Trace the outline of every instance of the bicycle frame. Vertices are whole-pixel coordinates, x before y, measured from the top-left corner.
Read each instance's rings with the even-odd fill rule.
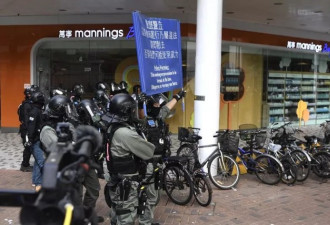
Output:
[[[223,167],[224,163],[223,158],[223,152],[222,152],[220,147],[220,143],[216,143],[218,144],[203,145],[201,146],[197,145],[197,151],[201,148],[217,147],[201,164],[200,162],[200,167],[203,168],[215,154],[220,154],[221,162],[220,167],[221,165],[221,169],[225,169]]]
[[[255,169],[255,163],[256,165],[255,159],[254,159],[251,157],[247,158],[252,160],[250,161],[253,163],[253,167],[250,167],[247,162],[242,156],[249,154],[257,154],[258,156],[257,155],[256,160],[259,156],[266,155],[270,157],[274,160],[278,162],[281,168],[282,172],[284,172],[284,168],[281,162],[275,157],[269,154],[261,152],[257,150],[252,150],[250,149],[247,151],[242,148],[239,147],[238,150],[239,150],[239,154],[237,156],[243,163],[243,164],[246,168],[254,171]]]

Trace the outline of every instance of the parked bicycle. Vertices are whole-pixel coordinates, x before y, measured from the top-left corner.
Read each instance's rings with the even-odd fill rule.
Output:
[[[314,135],[311,136],[305,135],[304,138],[306,141],[304,144],[304,149],[310,157],[311,159],[311,166],[312,170],[318,177],[325,178],[330,178],[330,154],[328,151],[318,144],[318,138]]]
[[[267,153],[272,155],[279,159],[282,164],[284,168],[284,172],[282,176],[282,182],[287,184],[290,185],[294,184],[297,180],[298,174],[298,167],[296,163],[291,154],[291,151],[283,151],[282,146],[278,144],[274,144],[272,140],[270,140],[266,150]]]
[[[277,128],[278,133],[276,134],[274,139],[279,143],[287,145],[287,149],[295,149],[294,151],[297,153],[295,157],[298,167],[298,181],[302,181],[308,178],[310,169],[318,176],[322,178],[330,178],[330,155],[327,147],[320,144],[319,139],[314,135],[305,135],[301,130],[290,127],[292,125],[291,122],[287,122]],[[303,137],[306,141],[301,140],[297,141],[293,136],[294,132],[299,132]],[[300,150],[304,149],[303,154],[296,149]],[[288,132],[288,128],[292,130],[292,133]],[[298,147],[297,142],[300,143]]]
[[[275,157],[261,151],[264,144],[265,139],[264,132],[260,130],[256,130],[255,125],[245,124],[240,125],[240,138],[246,142],[248,146],[241,148],[240,146],[238,149],[238,157],[245,167],[249,173],[254,172],[258,179],[264,183],[270,185],[274,185],[280,182],[282,178],[284,172],[284,168],[281,162]]]
[[[329,143],[330,145],[330,120],[326,120],[325,122],[320,124],[320,126],[323,132],[324,132],[324,136],[323,143],[328,145]]]
[[[236,161],[225,151],[224,146],[220,146],[220,137],[225,134],[231,134],[231,131],[226,131],[222,132],[218,131],[214,137],[218,138],[216,144],[204,145],[203,146],[199,145],[199,141],[202,137],[198,135],[199,128],[187,128],[179,127],[178,138],[180,142],[180,146],[177,152],[177,156],[183,156],[188,157],[189,161],[188,167],[190,171],[194,173],[198,171],[203,174],[203,167],[206,166],[208,170],[208,174],[211,181],[215,186],[221,189],[229,189],[236,186],[239,180],[240,176],[240,172],[239,167]],[[216,148],[204,161],[200,163],[198,157],[198,152],[200,148],[208,148],[211,147]],[[234,148],[236,148],[236,154],[237,152],[238,141]]]
[[[270,137],[274,143],[270,143],[269,150],[273,152],[276,151],[275,155],[279,158],[286,157],[291,163],[294,162],[296,166],[297,172],[297,181],[301,182],[306,180],[310,174],[311,166],[311,159],[307,152],[302,150],[297,144],[297,139],[294,135],[299,134],[303,131],[293,128],[291,122],[286,122],[279,127],[277,121],[271,125],[270,132]],[[279,149],[275,149],[279,147],[276,145],[280,145],[282,147]]]

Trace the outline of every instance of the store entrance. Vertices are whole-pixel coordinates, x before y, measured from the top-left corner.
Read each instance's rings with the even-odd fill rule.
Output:
[[[75,84],[83,84],[87,98],[92,97],[96,83],[100,81],[108,83],[115,81],[121,80],[122,75],[115,73],[119,73],[118,66],[124,61],[129,58],[136,58],[135,42],[130,40],[45,40],[36,50],[34,81],[41,87],[41,91],[48,97],[51,90],[55,88],[59,88],[70,91]],[[137,64],[135,61],[131,64]]]

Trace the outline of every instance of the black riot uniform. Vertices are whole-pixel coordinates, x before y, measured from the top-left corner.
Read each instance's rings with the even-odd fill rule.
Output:
[[[36,185],[36,190],[39,191],[41,187],[42,179],[42,171],[44,163],[45,157],[44,159],[44,154],[41,148],[40,143],[40,131],[42,123],[42,111],[45,101],[44,95],[40,92],[33,93],[31,98],[32,102],[32,106],[31,110],[28,114],[27,132],[28,140],[25,144],[27,146],[31,146],[32,154],[35,160],[33,169],[32,174],[32,184]]]
[[[20,170],[24,172],[30,172],[31,168],[29,163],[31,155],[31,147],[25,144],[28,140],[27,133],[27,126],[29,117],[28,116],[32,108],[32,103],[31,98],[32,94],[39,90],[38,86],[34,85],[31,85],[31,86],[25,89],[24,92],[25,98],[19,106],[18,109],[18,114],[20,123],[19,132],[21,136],[24,148],[23,153],[23,159],[22,161]]]

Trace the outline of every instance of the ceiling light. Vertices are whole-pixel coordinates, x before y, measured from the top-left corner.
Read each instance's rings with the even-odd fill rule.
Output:
[[[229,12],[226,12],[226,14],[233,14],[235,13],[231,11],[227,11]]]

